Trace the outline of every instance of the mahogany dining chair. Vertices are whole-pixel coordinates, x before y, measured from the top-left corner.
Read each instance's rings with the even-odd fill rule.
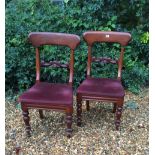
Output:
[[[81,119],[82,108],[82,100],[86,100],[86,109],[89,110],[89,101],[94,100],[114,103],[114,106],[113,111],[115,114],[115,122],[116,130],[119,130],[120,124],[120,120],[122,112],[122,107],[123,107],[125,92],[124,94],[124,89],[121,82],[121,74],[123,63],[123,57],[125,49],[125,47],[131,39],[131,35],[128,33],[123,32],[119,32],[93,31],[88,31],[83,34],[83,37],[86,42],[88,46],[88,51],[87,72],[87,76],[85,80],[81,83],[77,90],[77,126],[81,126],[82,117]],[[120,55],[118,60],[112,60],[111,58],[107,58],[101,57],[103,58],[98,58],[92,57],[92,48],[94,43],[97,43],[95,42],[104,43],[102,42],[107,43],[107,42],[114,43],[119,43],[121,46]],[[117,79],[107,78],[97,78],[91,77],[91,64],[94,62],[99,62],[117,64],[118,66],[118,74]]]
[[[80,37],[76,35],[72,34],[61,33],[43,32],[33,32],[29,34],[28,39],[31,44],[35,47],[36,51],[36,81],[34,85],[20,96],[18,100],[21,104],[23,119],[25,123],[26,127],[26,132],[28,136],[30,136],[31,130],[30,124],[29,121],[30,120],[29,115],[28,109],[33,108],[39,109],[40,118],[43,118],[43,109],[51,109],[64,112],[66,113],[66,118],[67,130],[66,128],[67,137],[71,137],[72,130],[71,126],[72,124],[73,102],[73,90],[72,86],[73,82],[73,78],[74,58],[74,51],[80,42]],[[57,61],[51,61],[47,62],[43,61],[40,61],[40,47],[45,45],[50,45],[65,46],[69,47],[71,52],[70,55],[70,62],[67,64],[62,64],[61,62]],[[69,83],[63,84],[59,83],[55,83],[43,82],[40,79],[40,73],[41,67],[60,67],[65,68],[69,70]]]

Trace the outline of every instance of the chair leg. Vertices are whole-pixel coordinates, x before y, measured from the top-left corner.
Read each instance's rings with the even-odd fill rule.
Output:
[[[88,112],[90,109],[89,102],[90,101],[86,100],[86,108]]]
[[[111,112],[115,113],[116,111],[116,103],[113,103],[113,111]]]
[[[32,136],[31,135],[30,133],[31,129],[29,122],[30,119],[28,115],[29,115],[28,109],[26,109],[22,108],[22,113],[24,122],[26,126],[26,132],[28,137]]]
[[[72,112],[68,113],[66,113],[66,118],[67,130],[66,128],[67,137],[70,138],[72,134],[72,127],[71,129],[72,123]]]
[[[41,119],[43,119],[44,118],[43,111],[44,110],[39,109],[39,114]]]
[[[81,117],[82,109],[82,105],[81,101],[82,101],[80,97],[79,98],[77,94],[77,126],[81,126]]]
[[[123,106],[124,105],[118,105],[116,106],[115,119],[115,124],[116,130],[119,130],[121,120],[120,122],[120,119],[122,114]]]

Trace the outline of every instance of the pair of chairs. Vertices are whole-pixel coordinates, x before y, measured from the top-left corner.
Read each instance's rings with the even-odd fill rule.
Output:
[[[33,32],[29,34],[28,39],[36,49],[36,83],[29,89],[20,96],[18,100],[21,104],[23,117],[26,127],[26,132],[29,137],[31,130],[29,119],[30,121],[28,109],[33,108],[39,109],[40,119],[44,118],[42,109],[51,109],[66,112],[66,118],[67,130],[66,128],[67,137],[71,137],[72,131],[72,127],[73,99],[73,90],[72,86],[73,82],[74,55],[75,48],[79,45],[80,41],[80,37],[76,35],[72,34],[59,33],[37,32]],[[81,120],[82,106],[82,101],[85,100],[86,102],[86,109],[89,110],[89,101],[93,100],[110,102],[114,104],[113,112],[115,113],[115,122],[116,130],[119,130],[120,123],[120,119],[122,112],[122,108],[124,100],[124,95],[125,95],[123,87],[121,83],[121,73],[123,61],[123,56],[125,47],[131,39],[131,35],[129,33],[119,32],[90,31],[89,31],[83,34],[84,39],[87,43],[88,47],[87,75],[86,78],[77,89],[77,125],[81,127],[82,118]],[[71,50],[70,56],[70,60],[69,64],[62,64],[57,61],[52,61],[48,62],[40,61],[40,54],[39,47],[44,45],[53,45],[68,46]],[[69,69],[69,84],[57,84],[45,82],[40,82],[40,68],[48,66],[55,67],[61,67]],[[94,58],[91,53],[94,42],[107,42],[118,43],[121,45],[121,49],[120,56],[118,60],[113,60],[109,58]],[[91,70],[91,66],[92,62],[99,62],[117,64],[118,66],[118,75],[117,79],[103,78],[94,78],[90,76]]]

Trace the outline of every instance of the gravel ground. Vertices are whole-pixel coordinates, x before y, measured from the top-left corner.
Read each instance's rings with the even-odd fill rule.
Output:
[[[65,135],[65,114],[63,113],[51,111],[44,111],[45,119],[41,120],[37,110],[30,110],[30,122],[32,129],[32,136],[29,138],[26,137],[24,123],[21,114],[21,110],[16,108],[13,104],[6,100],[6,136],[6,145],[5,149],[6,151],[6,155],[14,155],[16,146],[20,146],[20,154],[27,155],[94,155],[149,155],[149,143],[148,139],[149,123],[149,108],[148,93],[148,89],[146,89],[139,95],[135,95],[129,92],[126,92],[125,100],[124,109],[122,116],[121,131],[115,131],[114,120],[114,115],[112,112],[112,104],[108,104],[99,102],[90,102],[90,111],[88,112],[86,111],[85,104],[83,104],[83,127],[76,127],[76,110],[74,111],[73,120],[73,134],[72,138],[68,139]]]

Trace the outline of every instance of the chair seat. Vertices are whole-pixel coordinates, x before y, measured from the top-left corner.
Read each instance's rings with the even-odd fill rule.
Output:
[[[56,84],[44,82],[39,82],[41,83],[37,83],[25,92],[19,97],[19,102],[24,103],[33,104],[34,107],[34,104],[41,105],[56,105],[54,106],[61,105],[68,105],[72,106],[73,102],[73,92],[72,87],[66,84]]]
[[[85,80],[84,80],[79,87],[78,86],[77,93],[78,93],[84,96],[101,97],[105,97],[109,98],[107,97],[114,98],[120,98],[124,97],[125,93],[124,94],[124,89],[120,81],[115,79],[99,78],[89,78]]]

